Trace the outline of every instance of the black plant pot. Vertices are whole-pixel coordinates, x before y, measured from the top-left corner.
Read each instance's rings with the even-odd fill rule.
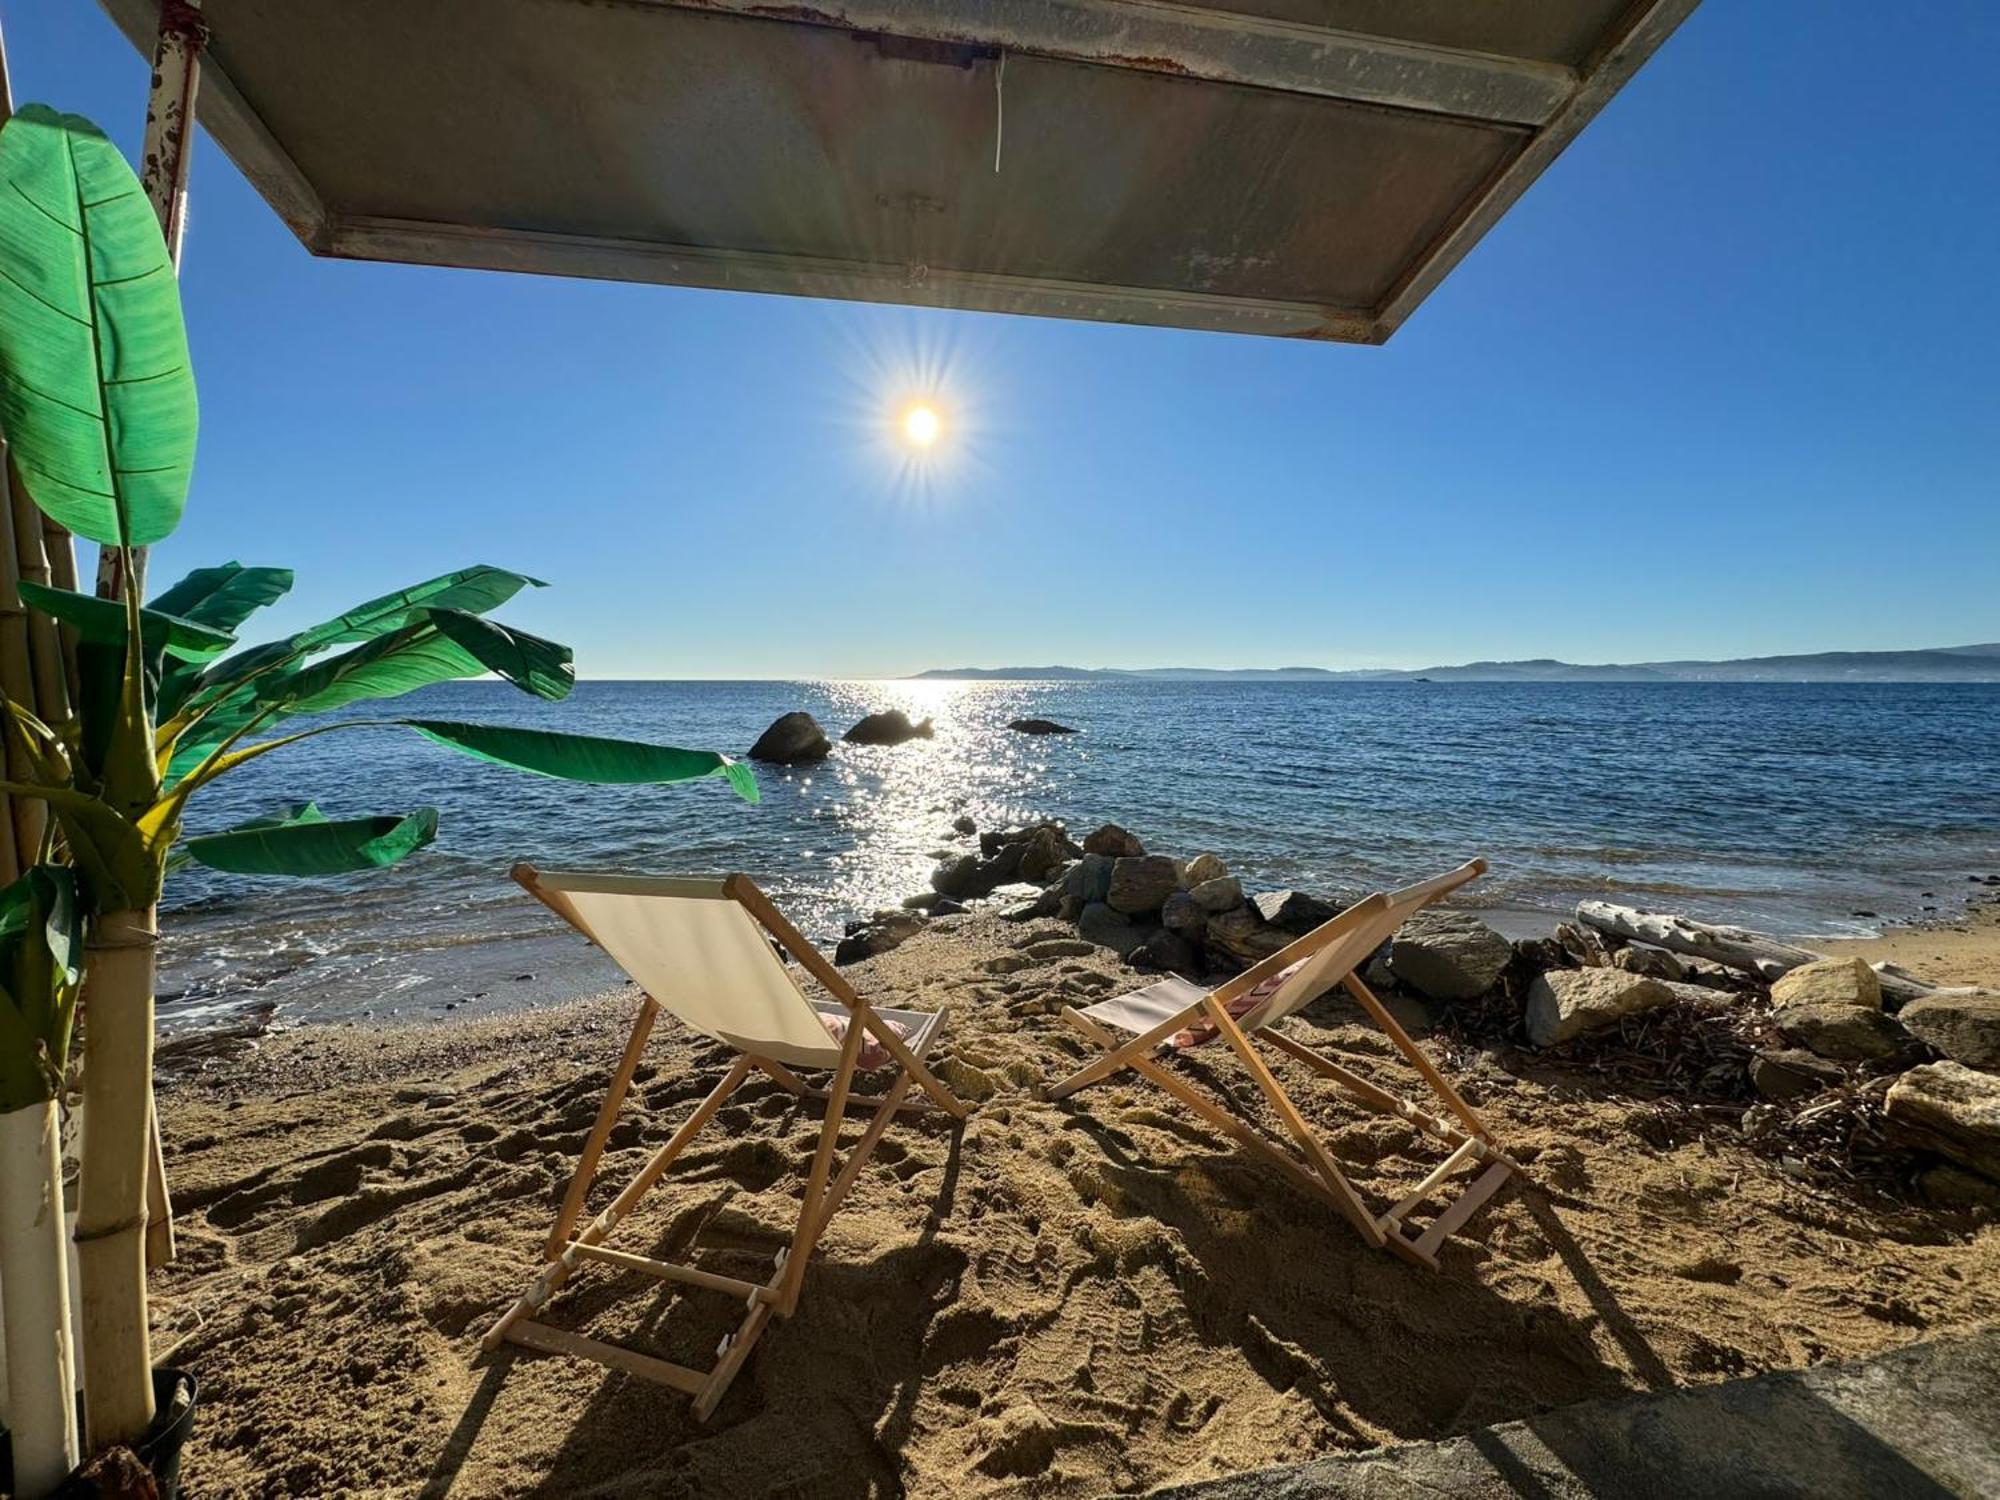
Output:
[[[191,1372],[161,1366],[153,1371],[156,1414],[152,1428],[133,1450],[154,1476],[160,1500],[178,1500],[181,1454],[193,1429],[198,1382]],[[56,1500],[95,1500],[96,1486],[74,1475],[55,1490]],[[5,1433],[0,1431],[0,1479],[4,1479],[6,1494],[13,1492],[11,1444]]]
[[[183,1450],[193,1431],[199,1384],[192,1372],[168,1367],[157,1367],[153,1372],[156,1412],[152,1428],[134,1450],[154,1475],[161,1500],[178,1500],[180,1467]]]

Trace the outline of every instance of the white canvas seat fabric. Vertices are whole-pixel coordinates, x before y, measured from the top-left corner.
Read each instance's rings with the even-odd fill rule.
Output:
[[[572,923],[591,935],[645,992],[690,1029],[746,1052],[794,1066],[831,1068],[838,1064],[841,1050],[820,1019],[822,1013],[845,1019],[848,1009],[836,1002],[817,1002],[808,996],[773,948],[768,934],[740,903],[726,895],[722,878],[653,878],[551,871],[536,876],[546,898],[567,908]],[[912,1050],[921,1056],[936,1028],[937,1014],[883,1009],[877,1014],[903,1024]]]
[[[1285,951],[1309,948],[1303,957],[1295,957],[1296,967],[1261,1003],[1238,1019],[1245,1032],[1277,1023],[1313,1001],[1365,959],[1400,924],[1395,897],[1377,893],[1342,912]],[[1095,1022],[1134,1034],[1145,1034],[1203,998],[1207,989],[1176,976],[1083,1009],[1082,1014]]]
[[[481,1338],[483,1351],[506,1344],[579,1357],[690,1394],[698,1421],[712,1414],[772,1318],[790,1316],[800,1299],[807,1263],[833,1214],[899,1113],[915,1108],[962,1120],[967,1109],[922,1060],[941,1030],[946,1013],[880,1009],[869,1004],[747,877],[653,877],[603,872],[542,871],[521,863],[512,878],[616,960],[642,991],[639,1011],[544,1247],[544,1263],[526,1289]],[[709,1266],[676,1263],[609,1247],[606,1241],[710,1122],[721,1119],[725,1103],[751,1080],[826,1106],[791,1241],[761,1283]],[[595,1263],[740,1299],[747,1310],[705,1373],[640,1349],[572,1332],[539,1316],[575,1272]],[[602,1212],[583,1223],[587,1196],[655,1023],[663,1009],[687,1027],[736,1053],[723,1077]],[[843,1166],[834,1170],[842,1122],[850,1111],[873,1113]],[[868,1066],[895,1066],[879,1093],[852,1090],[863,1058],[877,1055]],[[795,960],[830,998],[809,995],[774,945]],[[812,1088],[790,1070],[794,1066],[833,1072],[827,1088]],[[929,1097],[924,1105],[904,1103],[913,1086]]]

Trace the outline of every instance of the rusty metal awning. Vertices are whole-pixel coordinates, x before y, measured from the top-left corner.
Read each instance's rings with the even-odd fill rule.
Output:
[[[1380,343],[1385,340],[1697,3],[1690,0],[1014,0],[204,0],[211,35],[198,102],[201,121],[314,254]],[[101,0],[130,39],[150,56],[160,0]]]

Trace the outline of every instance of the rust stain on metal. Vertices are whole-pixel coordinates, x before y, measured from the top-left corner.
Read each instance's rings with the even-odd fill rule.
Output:
[[[192,51],[200,51],[207,46],[210,34],[208,24],[197,5],[187,0],[161,0],[159,25],[160,35],[177,37]]]
[[[780,4],[746,5],[717,3],[713,0],[680,0],[686,8],[707,10],[734,15],[828,26],[848,26],[852,25],[843,15],[814,6],[798,4]]]
[[[1094,60],[1108,65],[1146,71],[1187,76],[1192,76],[1193,70],[1187,65],[1173,58],[1151,56],[1108,54]]]
[[[845,29],[859,33],[889,36],[874,26],[863,26],[842,9],[804,4],[745,4],[738,0],[675,0],[683,8],[742,17],[773,20]],[[1193,67],[1171,56],[1106,52],[1099,54],[1077,53],[1075,61],[1178,76],[1196,76]],[[937,27],[922,27],[922,35],[910,34],[906,40],[994,50],[1019,50],[1030,55],[1041,50],[1033,45],[1012,49],[994,35],[979,35]]]

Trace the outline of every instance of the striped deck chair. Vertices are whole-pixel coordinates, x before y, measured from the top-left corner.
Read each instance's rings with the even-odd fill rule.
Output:
[[[789,1316],[796,1309],[808,1260],[838,1206],[898,1113],[934,1111],[962,1119],[967,1108],[924,1064],[946,1015],[875,1007],[866,1002],[747,877],[657,878],[590,872],[544,872],[522,863],[511,872],[519,883],[611,956],[644,991],[640,1010],[546,1244],[544,1263],[525,1292],[486,1334],[481,1347],[489,1352],[504,1341],[543,1351],[577,1356],[687,1392],[701,1421],[712,1413],[772,1316]],[[605,1241],[754,1070],[804,1099],[825,1101],[826,1113],[795,1228],[768,1281],[758,1283],[613,1249]],[[586,1261],[734,1296],[747,1306],[743,1321],[718,1349],[718,1363],[708,1373],[554,1327],[532,1317]],[[576,1231],[598,1164],[661,1008],[690,1029],[737,1051],[726,1075],[600,1214]],[[832,1165],[842,1122],[850,1108],[875,1111],[836,1177]],[[835,998],[830,1002],[810,999],[772,946],[773,938]],[[860,1068],[892,1064],[897,1070],[879,1094],[856,1093],[851,1086]],[[809,1087],[793,1069],[832,1069],[826,1088]],[[930,1105],[904,1102],[913,1085],[929,1097]]]
[[[1437,1250],[1520,1166],[1499,1147],[1481,1120],[1355,972],[1411,915],[1484,873],[1485,861],[1475,860],[1438,878],[1391,893],[1375,893],[1212,991],[1175,976],[1083,1009],[1066,1008],[1064,1019],[1105,1051],[1046,1092],[1055,1101],[1129,1069],[1137,1072],[1286,1175],[1312,1196],[1329,1199],[1369,1244],[1435,1270]],[[1262,1042],[1339,1086],[1370,1110],[1398,1116],[1450,1149],[1444,1161],[1382,1213],[1371,1210],[1310,1127],[1256,1047]],[[1421,1110],[1277,1029],[1280,1022],[1335,985],[1343,985],[1426,1082],[1457,1123]],[[1219,1038],[1225,1038],[1304,1155],[1304,1166],[1250,1124],[1206,1096],[1169,1068],[1175,1054]],[[1463,1166],[1486,1168],[1419,1233],[1405,1219]]]

